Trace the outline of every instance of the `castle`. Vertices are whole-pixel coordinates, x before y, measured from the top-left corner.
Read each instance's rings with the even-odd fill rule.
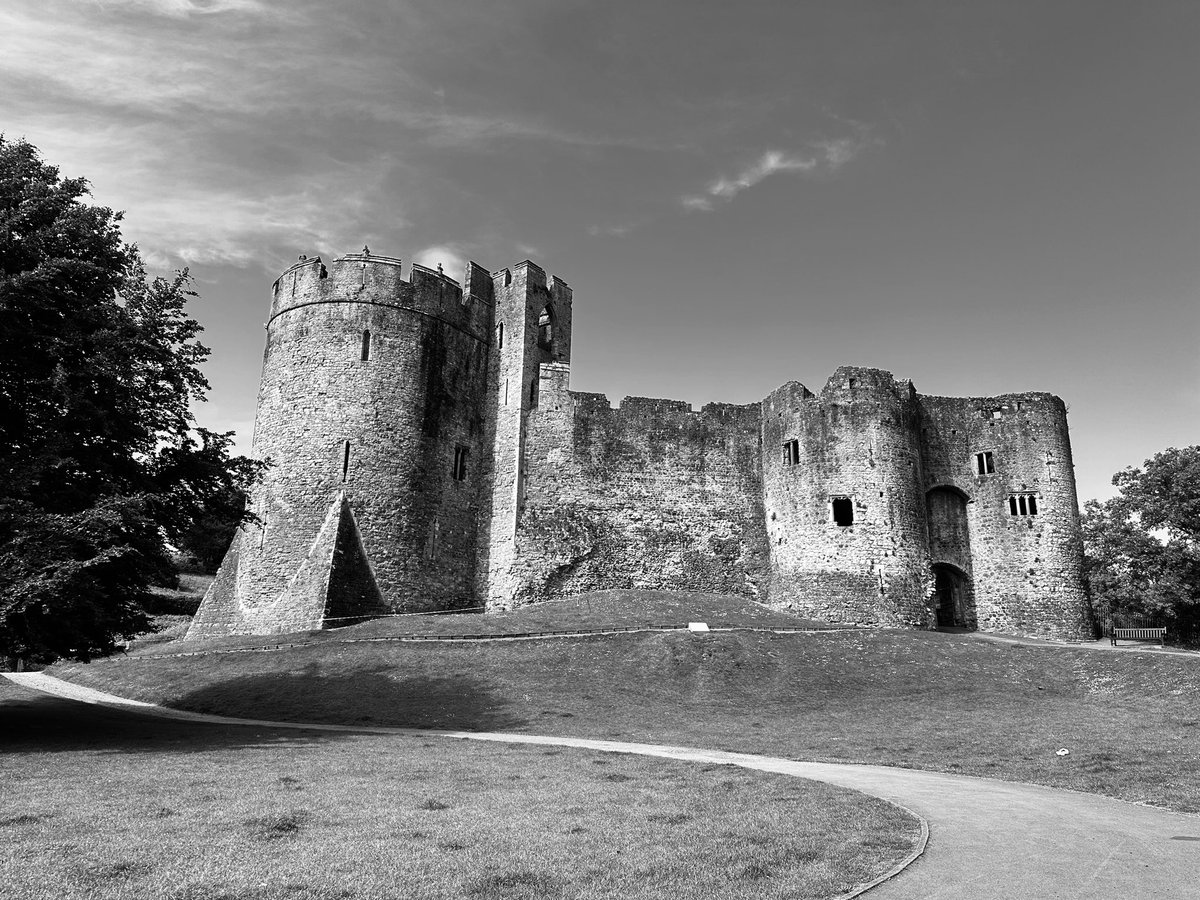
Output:
[[[303,257],[274,283],[254,435],[254,455],[272,462],[250,503],[258,521],[240,528],[188,636],[311,630],[385,614],[486,607],[496,611],[607,587],[688,590],[741,596],[822,621],[912,627],[947,625],[1044,636],[1079,637],[1089,633],[1077,499],[1064,403],[1048,393],[1019,393],[987,398],[931,397],[875,368],[840,367],[817,395],[793,381],[753,405],[708,404],[697,412],[684,402],[629,397],[614,409],[605,396],[569,390],[573,291],[529,260],[494,273],[469,262],[462,283],[414,263],[405,281],[401,261],[364,250],[329,262]]]

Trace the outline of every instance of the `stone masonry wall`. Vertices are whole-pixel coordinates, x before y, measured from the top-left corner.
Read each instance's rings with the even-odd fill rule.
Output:
[[[909,382],[896,382],[888,372],[845,366],[836,371],[818,397],[796,382],[784,386],[769,396],[762,406],[764,496],[770,552],[772,605],[825,621],[886,625],[929,625],[933,619],[928,600],[931,588],[916,396]],[[849,503],[852,525],[835,522],[837,502]]]
[[[262,523],[241,528],[189,632],[194,635],[315,629],[381,613],[477,607],[504,609],[603,588],[683,589],[750,597],[824,621],[927,628],[936,622],[935,599],[959,622],[985,630],[1081,637],[1091,629],[1082,584],[1082,546],[1065,406],[1050,394],[1030,393],[988,398],[920,397],[911,384],[878,369],[842,367],[817,396],[793,381],[751,406],[709,404],[698,412],[679,401],[628,398],[615,410],[604,396],[569,391],[573,295],[569,286],[528,260],[495,273],[469,262],[462,282],[414,264],[406,281],[401,261],[364,252],[330,262],[302,258],[273,285],[253,453],[272,462],[251,503]]]
[[[977,620],[981,630],[1063,637],[1091,635],[1088,608],[1082,585],[1082,544],[1065,405],[1058,397],[1044,393],[1021,393],[988,398],[920,397],[926,487],[931,491],[950,486],[965,495]],[[1035,498],[1037,514],[1012,515],[1009,498],[1022,495]],[[979,473],[975,454],[992,453],[994,473]]]
[[[696,413],[686,403],[629,397],[615,410],[602,395],[573,393],[567,389],[568,367],[561,364],[542,364],[538,405],[529,417],[521,513],[515,541],[515,563],[498,606],[518,606],[596,589],[627,588],[706,591],[757,598],[765,594],[767,562],[762,510],[758,439],[758,406],[709,405]]]
[[[487,429],[493,437],[486,465],[486,494],[483,532],[478,547],[476,595],[490,608],[506,608],[513,594],[513,570],[518,561],[516,535],[524,497],[528,419],[539,403],[539,366],[544,363],[567,365],[570,359],[573,292],[566,284],[529,261],[494,274],[492,287],[496,306],[489,377],[491,401]],[[551,321],[547,332],[539,325],[545,314]]]
[[[255,430],[254,454],[272,462],[251,503],[262,524],[244,529],[238,541],[235,576],[218,579],[216,590],[233,592],[211,604],[229,624],[207,620],[206,630],[294,630],[321,626],[331,572],[308,573],[303,565],[343,492],[359,531],[364,557],[389,608],[400,612],[472,605],[474,554],[482,477],[453,478],[455,447],[467,448],[469,462],[483,457],[483,417],[491,306],[468,296],[449,278],[414,265],[410,282],[402,279],[399,259],[351,254],[325,267],[319,259],[306,260],[286,272],[275,285]],[[336,584],[362,583],[342,570]],[[339,614],[353,615],[339,602]]]

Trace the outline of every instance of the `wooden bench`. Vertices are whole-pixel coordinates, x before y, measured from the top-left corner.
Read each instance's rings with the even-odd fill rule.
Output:
[[[1156,628],[1111,628],[1111,646],[1117,646],[1118,639],[1135,640],[1157,640],[1164,648],[1166,627]]]

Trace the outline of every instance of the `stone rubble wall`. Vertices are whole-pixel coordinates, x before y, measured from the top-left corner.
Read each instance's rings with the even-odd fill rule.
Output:
[[[539,404],[530,416],[521,511],[515,541],[515,561],[500,608],[518,606],[600,589],[625,588],[704,591],[759,598],[765,594],[767,574],[758,443],[758,407],[711,404],[694,413],[686,403],[629,397],[615,410],[602,395],[569,392],[567,365],[543,364],[540,371]]]
[[[987,398],[920,397],[926,483],[929,490],[949,486],[965,494],[977,619],[980,630],[1055,637],[1091,637],[1090,615],[1082,581],[1082,540],[1065,404],[1059,398],[1047,393],[1020,393]],[[1033,495],[1037,503],[1037,515],[1011,515],[1009,497],[1015,494]],[[975,454],[991,451],[996,472],[979,474]]]
[[[303,258],[274,284],[252,452],[272,463],[250,503],[260,522],[240,529],[189,633],[266,633],[321,627],[360,616],[477,607],[505,609],[608,588],[692,590],[753,598],[816,620],[931,628],[938,597],[954,596],[955,619],[985,630],[1062,637],[1084,636],[1091,626],[1082,580],[1082,546],[1065,406],[1052,394],[1030,393],[987,398],[922,397],[910,383],[878,369],[842,366],[817,395],[793,381],[755,405],[709,404],[698,412],[679,401],[628,398],[615,410],[604,396],[569,390],[573,296],[569,286],[528,260],[495,273],[469,262],[462,282],[414,264],[406,281],[402,261],[363,251],[330,262]],[[1038,513],[1011,514],[1011,496],[1036,499]],[[978,473],[976,453],[991,452],[995,471]],[[834,521],[848,507],[853,522]]]
[[[897,626],[931,625],[931,585],[916,396],[909,382],[896,382],[889,373],[874,369],[839,367],[819,396],[796,383],[785,384],[762,404],[762,443],[766,524],[770,550],[771,605],[824,621]],[[853,523],[844,527],[834,521],[834,500],[845,497],[852,503]],[[785,456],[785,445],[795,441],[794,462]]]

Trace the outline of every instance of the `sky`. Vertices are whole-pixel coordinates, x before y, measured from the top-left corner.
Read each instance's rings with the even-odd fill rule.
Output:
[[[299,254],[334,256],[362,248],[459,272],[468,257],[495,271],[530,257],[575,290],[572,387],[575,391],[749,404],[791,379],[818,391],[839,364],[884,367],[928,395],[975,396],[1044,389],[1067,401],[1081,500],[1111,496],[1110,476],[1168,447],[1200,444],[1200,4],[1192,0],[870,0],[791,2],[683,0],[6,0],[0,7],[0,133],[32,142],[65,176],[89,178],[95,203],[125,211],[123,231],[159,274],[188,266],[200,294],[191,311],[206,327],[211,395],[196,411],[201,426],[233,431],[248,452],[271,283]]]

